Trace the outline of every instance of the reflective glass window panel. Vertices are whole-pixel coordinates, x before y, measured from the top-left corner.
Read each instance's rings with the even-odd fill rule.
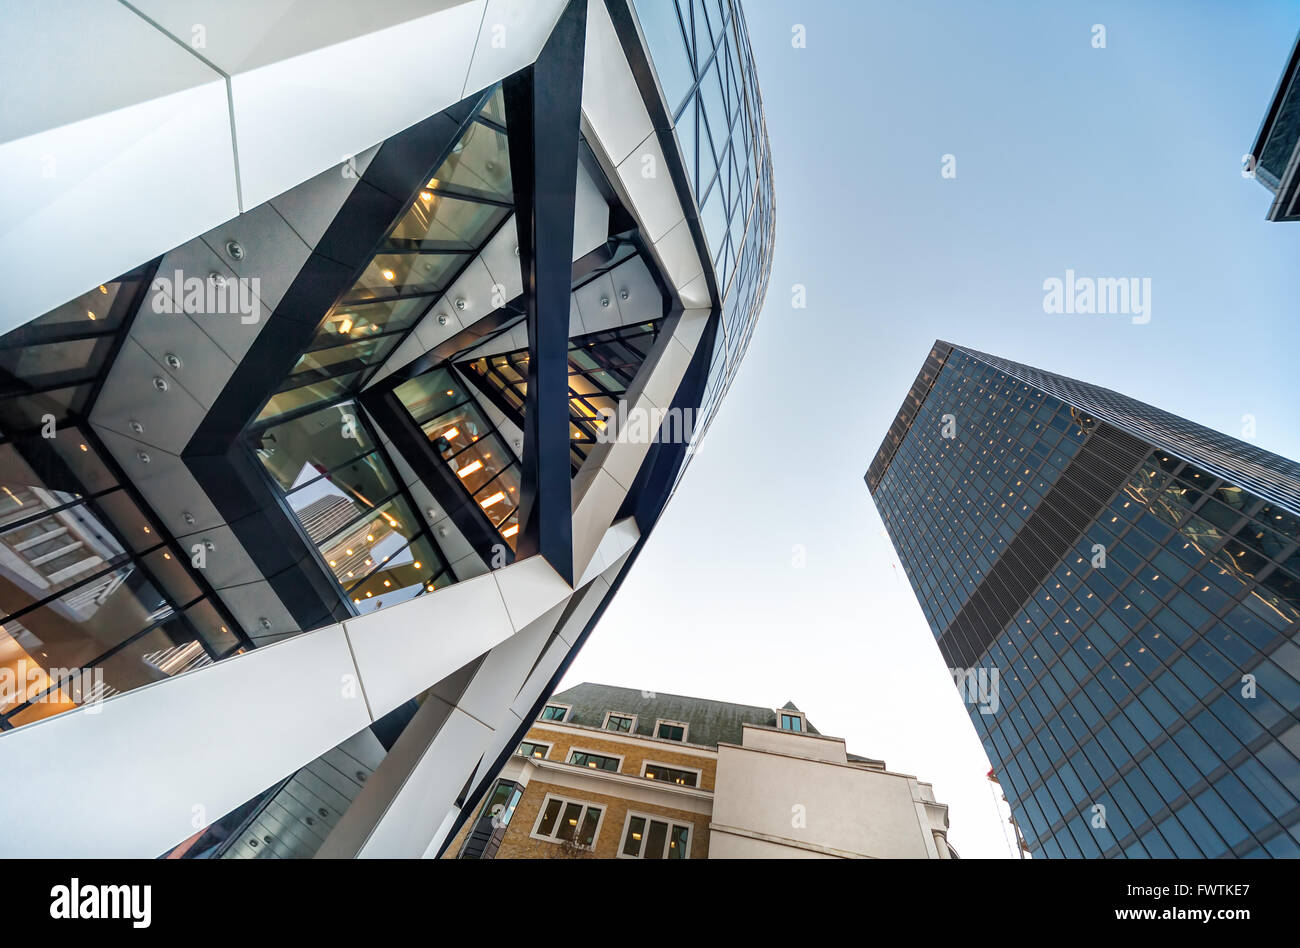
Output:
[[[645,778],[671,782],[683,786],[693,787],[697,785],[698,775],[694,772],[651,764],[646,764]]]
[[[402,335],[395,333],[362,338],[334,347],[309,351],[301,356],[291,371],[293,376],[329,376],[358,372],[384,359],[400,341]]]
[[[583,806],[578,803],[566,803],[555,833],[556,838],[563,841],[573,840],[578,836],[580,820],[583,812]]]
[[[83,380],[88,376],[93,375],[101,368],[113,344],[112,336],[98,336],[93,338],[77,339],[11,348],[0,348],[0,370],[22,379],[25,385],[38,388],[62,385]]]
[[[526,741],[521,743],[518,752],[521,756],[543,759],[546,757],[548,749],[547,745]]]
[[[88,666],[106,651],[121,643],[154,622],[168,617],[172,612],[163,597],[138,568],[127,564],[66,591],[50,602],[6,622],[0,640],[26,652],[33,661],[46,668]]]
[[[393,499],[318,544],[318,549],[339,582],[346,588],[354,586],[356,582],[377,570],[385,557],[391,557],[405,546],[421,525],[401,499]]]
[[[617,772],[619,768],[619,762],[617,758],[585,752],[573,751],[570,756],[569,763],[579,766],[613,772]]]
[[[500,86],[498,86],[482,109],[480,115],[504,127],[506,121],[503,92]]]
[[[423,536],[394,552],[380,554],[377,561],[378,570],[348,592],[354,604],[362,614],[405,601],[424,592],[432,592],[450,582],[450,575],[429,540]]]
[[[456,191],[498,200],[511,201],[512,195],[508,142],[506,134],[477,121],[471,124],[450,155],[428,183],[429,189],[450,188]],[[497,121],[504,125],[504,114]]]
[[[131,292],[139,285],[134,280],[125,283],[111,282],[100,286],[32,320],[26,327],[65,326],[71,324],[80,328],[114,330],[119,320],[113,317],[113,303],[121,292]]]
[[[646,822],[645,818],[633,816],[629,820],[622,848],[622,854],[630,856],[639,856],[644,840]]]
[[[238,639],[227,625],[225,620],[209,600],[205,599],[193,604],[185,610],[185,615],[191,625],[206,643],[213,654],[223,657],[238,645]]]
[[[628,716],[610,714],[604,727],[608,730],[626,733],[631,732],[634,719]]]
[[[539,835],[548,836],[553,834],[564,801],[557,799],[551,799],[547,803],[537,830]]]
[[[264,466],[281,489],[286,492],[315,480],[324,474],[373,449],[373,444],[368,429],[360,420],[358,407],[352,401],[344,404],[329,407],[262,430],[257,436],[257,453]]]
[[[396,387],[395,393],[413,419],[418,423],[422,423],[431,417],[443,414],[467,399],[467,395],[449,371],[442,369],[421,375]]]
[[[667,823],[651,819],[646,835],[645,845],[643,851],[643,858],[650,859],[664,859],[669,827]]]
[[[684,741],[685,728],[683,726],[666,723],[660,723],[656,730],[656,736],[660,738],[676,741]]]
[[[475,493],[485,486],[500,472],[514,463],[514,457],[505,448],[504,444],[494,434],[479,439],[448,461],[449,466],[469,492]]]
[[[453,457],[472,445],[493,429],[474,403],[465,402],[421,425],[422,429],[444,459]]]
[[[441,290],[450,279],[468,259],[468,255],[461,253],[382,253],[373,258],[345,298],[346,303],[390,297],[400,294],[430,294]]]
[[[339,528],[352,522],[365,513],[376,509],[398,490],[398,486],[392,474],[376,452],[341,466],[289,494],[288,502],[312,540],[319,543],[334,534]]]
[[[473,495],[481,508],[495,527],[501,527],[517,508],[519,499],[520,476],[517,465],[513,465]]]
[[[333,399],[348,392],[353,383],[359,381],[362,373],[354,373],[343,377],[318,381],[297,387],[288,388],[270,399],[259,415],[257,421],[261,422],[276,418],[281,415],[305,409],[315,404]],[[294,382],[285,383],[292,386]]]
[[[420,190],[411,207],[390,233],[389,240],[392,247],[413,250],[472,251],[481,246],[509,213],[508,208],[453,197],[432,188]],[[421,271],[421,281],[426,282],[433,280]],[[462,255],[451,255],[453,260],[462,260]]]
[[[685,859],[689,836],[689,827],[673,825],[669,836],[668,851],[665,858],[672,859]]]
[[[386,300],[361,304],[340,303],[330,311],[312,344],[312,349],[330,347],[349,341],[353,341],[384,333],[407,329],[414,324],[430,304],[428,298],[416,297],[398,300]]]
[[[656,74],[671,112],[675,112],[678,104],[694,82],[694,76],[688,52],[689,47],[690,24],[688,19],[685,37],[675,4],[669,0],[635,0],[636,13],[651,54]]]

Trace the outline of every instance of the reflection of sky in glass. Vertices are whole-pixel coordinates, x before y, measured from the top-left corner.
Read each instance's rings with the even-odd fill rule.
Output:
[[[396,533],[389,533],[372,547],[372,551],[376,557],[381,569],[391,569],[414,564],[414,555],[410,545],[405,543],[403,537]],[[423,580],[417,581],[401,589],[386,590],[380,595],[369,598],[354,597],[354,606],[361,615],[414,598],[423,588]],[[385,557],[392,557],[385,562]]]
[[[291,488],[297,492],[292,495],[292,505],[295,510],[301,510],[311,503],[324,497],[338,497],[353,500],[327,477],[320,477],[321,472],[312,464],[308,463],[303,465]],[[298,491],[299,487],[317,479],[317,482]]]
[[[749,37],[739,5],[726,0],[706,4],[681,0],[635,0],[634,7],[671,114],[690,183],[701,210],[700,218],[723,302],[723,313],[694,436],[702,437],[744,354],[766,292],[774,241],[775,209],[770,153]]]

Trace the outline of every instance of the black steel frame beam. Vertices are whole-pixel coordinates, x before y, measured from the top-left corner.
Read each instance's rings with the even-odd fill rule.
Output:
[[[403,457],[484,563],[491,563],[498,548],[504,549],[505,562],[513,562],[514,556],[471,495],[458,480],[433,445],[416,425],[392,389],[377,393],[367,393],[362,403],[375,422],[387,435],[395,448]],[[437,537],[431,538],[437,546]]]
[[[503,85],[525,298],[530,359],[521,474],[520,532],[516,550],[519,559],[538,553],[571,585],[573,581],[571,474],[569,454],[568,351],[576,181],[578,169],[587,0],[570,0],[534,64],[506,79]]]
[[[182,453],[184,461],[301,629],[307,630],[352,616],[345,592],[321,569],[316,551],[306,541],[243,440],[243,432],[311,343],[329,307],[354,283],[409,200],[449,152],[482,105],[478,93],[384,141],[246,355]]]

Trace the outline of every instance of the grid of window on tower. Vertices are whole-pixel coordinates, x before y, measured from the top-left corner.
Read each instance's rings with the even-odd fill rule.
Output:
[[[705,238],[715,263],[724,313],[714,344],[710,374],[695,426],[698,437],[706,430],[747,346],[765,293],[768,275],[762,263],[769,258],[775,230],[771,159],[750,46],[741,8],[730,0],[635,0],[635,8],[675,129],[688,178],[699,205]]]
[[[87,419],[129,315],[143,300],[149,275],[147,266],[101,286],[0,337],[0,590],[0,730],[16,727],[207,664],[238,651],[249,644],[191,563],[191,553],[141,511],[141,504]]]
[[[356,281],[329,310],[310,345],[253,424],[248,437],[281,496],[356,611],[367,612],[442,588],[456,579],[403,485],[356,397],[387,358],[511,215],[513,198],[502,92],[495,87],[443,162],[411,198]],[[500,475],[500,504],[493,518],[505,535],[517,498],[518,463],[497,467],[509,454],[503,447],[482,461]],[[475,439],[469,420],[445,442],[447,450],[463,450]],[[439,376],[438,388],[467,400],[461,386]]]
[[[905,566],[936,637],[955,618],[1001,553],[1080,448],[1086,434],[1069,405],[955,350],[913,421],[911,429],[883,477],[877,497],[890,528],[906,532],[919,555]],[[945,426],[950,424],[953,437],[944,437]]]
[[[1300,855],[1300,840],[1278,822],[1295,812],[1300,775],[1300,727],[1290,709],[1300,706],[1300,649],[1285,638],[1300,615],[1300,522],[1291,512],[1168,452],[1154,449],[979,659],[1002,670],[999,715],[968,709],[1032,847],[1052,856],[1139,856]],[[954,351],[882,479],[877,496],[923,603],[936,636],[943,633],[1077,449],[1092,419],[1058,399]],[[956,415],[959,438],[941,438],[942,412]],[[1249,701],[1240,688],[1244,672],[1253,676],[1258,689]],[[1091,820],[1096,803],[1105,807],[1107,826],[1098,829]]]
[[[1300,522],[1291,513],[1157,449],[1089,529],[1065,564],[1045,581],[988,652],[988,663],[1011,671],[1002,679],[1000,723],[974,712],[972,718],[991,755],[1000,760],[999,777],[1026,813],[1025,837],[1049,855],[1208,856],[1262,854],[1300,856],[1300,841],[1275,823],[1299,805],[1292,789],[1300,782],[1300,728],[1289,709],[1300,706],[1300,650],[1282,637],[1300,617]],[[1099,830],[1079,816],[1097,802],[1107,807],[1108,826]],[[1110,569],[1093,566],[1095,543],[1106,548]],[[1253,675],[1258,688],[1248,700],[1240,686],[1243,673]],[[1136,767],[1117,772],[1131,756]]]

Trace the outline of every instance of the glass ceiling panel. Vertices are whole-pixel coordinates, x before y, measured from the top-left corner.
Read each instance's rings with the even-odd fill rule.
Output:
[[[568,354],[569,372],[571,470],[575,475],[606,425],[604,412],[617,413],[618,397],[625,393],[657,338],[661,322],[653,321],[573,338]],[[460,366],[522,427],[527,387],[529,353],[526,348],[513,352],[476,359]]]
[[[492,204],[485,204],[450,196],[430,188],[422,189],[412,206],[395,227],[390,235],[389,248],[405,250],[471,250],[481,245],[508,213],[508,209]]]
[[[428,188],[447,188],[491,199],[509,202],[513,200],[507,136],[496,129],[481,123],[474,123],[455,147],[452,154],[435,173]]]

